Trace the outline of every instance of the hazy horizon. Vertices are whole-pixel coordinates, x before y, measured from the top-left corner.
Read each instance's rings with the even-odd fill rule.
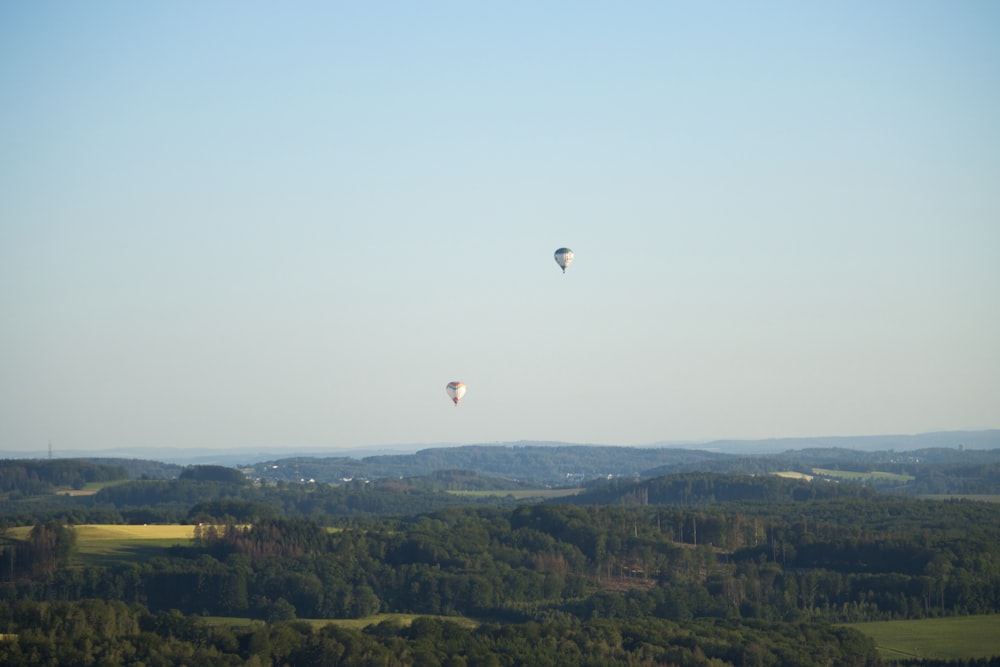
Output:
[[[474,4],[444,2],[139,4],[118,0],[72,3],[0,3],[0,422],[0,451],[75,451],[121,447],[304,448],[377,448],[389,443],[564,441],[613,445],[991,429],[1000,423],[1000,4],[988,1],[692,4],[679,2]],[[457,407],[444,392],[449,381],[463,381],[469,390]],[[571,247],[576,257],[564,275],[552,254]]]
[[[949,431],[912,434],[861,434],[850,436],[813,436],[754,439],[726,439],[703,441],[669,441],[622,445],[602,445],[598,443],[528,440],[509,442],[420,443],[355,446],[299,446],[159,447],[126,446],[110,448],[94,448],[71,450],[49,449],[0,449],[0,458],[71,458],[79,456],[102,458],[150,458],[167,462],[186,464],[212,462],[230,464],[236,460],[247,462],[299,456],[348,456],[354,458],[392,454],[412,454],[422,450],[469,447],[577,447],[627,447],[641,449],[693,449],[731,454],[754,455],[775,454],[791,450],[834,447],[863,451],[911,451],[934,447],[963,448],[970,450],[1000,449],[1000,428],[973,431]]]

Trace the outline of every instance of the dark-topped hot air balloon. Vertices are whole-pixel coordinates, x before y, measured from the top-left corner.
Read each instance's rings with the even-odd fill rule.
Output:
[[[574,254],[572,250],[565,247],[563,247],[556,250],[554,255],[555,260],[562,269],[563,273],[565,273],[566,269],[573,260]]]

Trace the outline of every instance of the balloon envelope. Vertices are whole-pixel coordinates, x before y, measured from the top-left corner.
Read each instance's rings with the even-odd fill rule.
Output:
[[[563,273],[573,260],[574,254],[572,250],[568,248],[563,247],[556,250],[554,254],[555,260],[562,269]]]
[[[449,383],[446,388],[446,392],[456,406],[461,401],[465,394],[466,390],[466,386],[462,382],[454,381]]]

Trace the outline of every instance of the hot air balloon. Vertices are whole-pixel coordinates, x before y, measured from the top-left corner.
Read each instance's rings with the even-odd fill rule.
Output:
[[[565,247],[563,247],[556,250],[554,256],[555,260],[562,269],[563,273],[573,260],[574,254],[572,250]]]
[[[461,382],[457,381],[449,382],[446,388],[446,392],[456,406],[457,406],[464,396],[466,391],[466,386]]]

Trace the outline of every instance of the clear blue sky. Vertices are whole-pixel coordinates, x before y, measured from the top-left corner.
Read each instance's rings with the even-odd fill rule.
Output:
[[[630,445],[679,440],[900,433],[1000,427],[1000,2],[800,2],[19,2],[3,0],[0,14],[0,449],[121,447],[299,447],[549,440]],[[457,408],[444,393],[449,380],[465,381],[469,393]],[[562,245],[577,257],[564,276],[551,256]]]

